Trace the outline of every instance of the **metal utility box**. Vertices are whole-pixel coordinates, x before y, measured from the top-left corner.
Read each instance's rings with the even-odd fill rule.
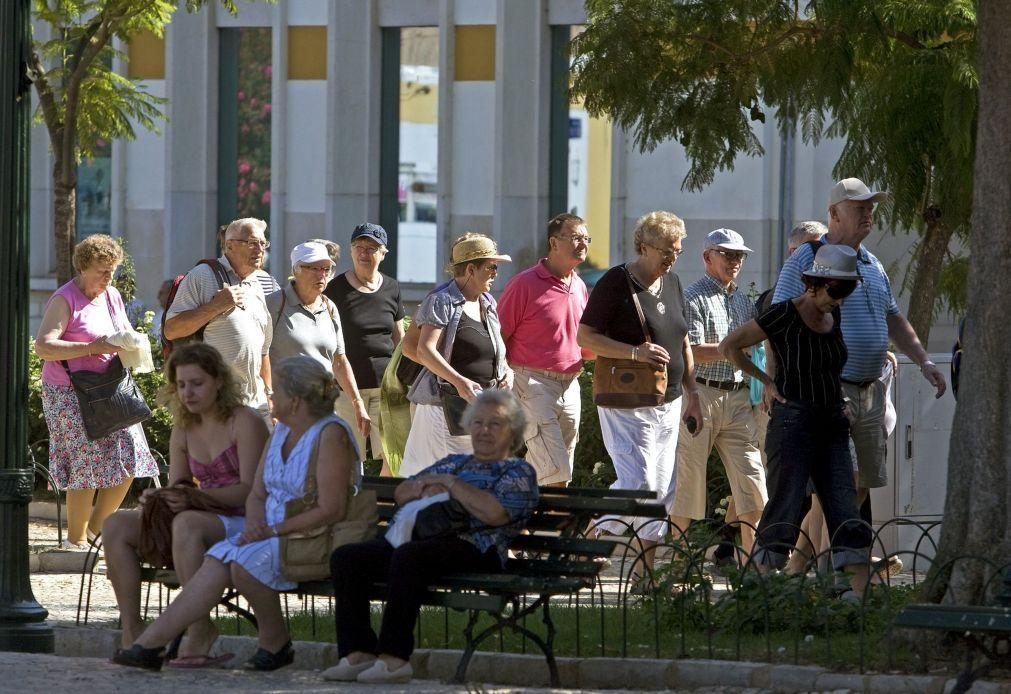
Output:
[[[939,399],[935,398],[935,390],[922,376],[918,367],[906,357],[900,355],[892,395],[897,417],[895,430],[889,438],[887,456],[888,486],[871,490],[874,527],[883,546],[875,545],[874,554],[898,552],[907,569],[926,570],[929,566],[929,559],[935,555],[945,503],[949,444],[955,407],[955,400],[950,389]],[[948,379],[951,359],[950,354],[932,354],[930,358]]]

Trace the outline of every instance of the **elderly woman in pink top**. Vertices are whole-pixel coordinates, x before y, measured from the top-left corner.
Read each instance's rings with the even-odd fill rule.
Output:
[[[42,372],[42,405],[49,432],[49,470],[58,488],[66,491],[68,519],[67,537],[62,549],[87,549],[86,542],[101,533],[104,520],[119,507],[134,477],[158,476],[158,467],[150,451],[141,425],[137,424],[92,442],[86,434],[79,405],[63,361],[71,371],[105,372],[122,348],[109,343],[106,338],[130,327],[122,298],[111,282],[123,258],[122,249],[110,236],[95,233],[77,244],[73,253],[73,264],[79,275],[55,291],[48,303],[35,342],[35,351],[45,362]]]
[[[169,488],[156,491],[175,514],[171,532],[173,564],[181,583],[185,584],[201,565],[205,551],[219,540],[240,534],[244,528],[244,507],[268,433],[262,417],[252,408],[242,405],[244,398],[233,372],[216,349],[200,341],[176,348],[166,366],[167,384],[162,394],[175,419],[170,441]],[[137,551],[141,533],[141,510],[121,510],[108,519],[103,537],[108,574],[117,598],[122,626],[122,648],[129,648],[144,627],[140,612],[140,562]],[[208,617],[189,626],[176,658],[169,664],[178,667],[204,667],[223,664],[231,654],[208,655],[219,634]],[[197,481],[200,496],[232,510],[231,514],[219,514],[191,508],[191,495],[174,489]],[[140,500],[143,505],[154,490],[147,490]]]

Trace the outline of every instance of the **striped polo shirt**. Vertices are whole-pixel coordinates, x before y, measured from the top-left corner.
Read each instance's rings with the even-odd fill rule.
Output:
[[[841,375],[844,380],[858,382],[876,379],[880,376],[889,342],[887,318],[900,312],[892,291],[890,281],[880,261],[862,245],[857,254],[857,271],[862,280],[855,291],[844,301],[841,310],[841,328],[849,356]],[[812,266],[814,253],[810,244],[803,244],[787,259],[777,283],[772,303],[778,303],[801,295],[805,289],[801,274]]]
[[[756,316],[755,306],[734,283],[729,290],[707,273],[701,278],[684,289],[684,296],[689,340],[692,345],[719,343],[730,333]],[[696,363],[696,377],[725,382],[742,380],[744,374],[727,360],[702,363]]]
[[[272,337],[272,327],[260,281],[261,269],[240,279],[226,257],[219,257],[219,261],[227,272],[231,285],[243,285],[246,289],[245,309],[234,308],[214,318],[205,325],[203,341],[216,348],[236,373],[245,404],[255,408],[264,408],[268,402],[260,372],[263,355],[268,353]],[[189,271],[179,285],[176,296],[166,314],[166,319],[209,303],[220,289],[212,268],[201,263]]]

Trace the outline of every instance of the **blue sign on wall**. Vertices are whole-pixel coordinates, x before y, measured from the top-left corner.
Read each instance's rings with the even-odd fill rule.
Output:
[[[569,139],[577,139],[581,138],[581,131],[582,121],[578,118],[569,118]]]

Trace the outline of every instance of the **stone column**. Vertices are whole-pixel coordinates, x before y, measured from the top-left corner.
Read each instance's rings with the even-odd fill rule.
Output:
[[[513,266],[500,266],[500,279],[496,285],[502,287],[507,277],[530,265],[543,255],[546,245],[545,237],[548,214],[550,127],[550,37],[547,2],[540,0],[519,3],[512,0],[498,0],[496,38],[496,79],[494,235],[501,250],[513,256]]]
[[[198,258],[214,256],[217,224],[218,102],[218,34],[215,18],[215,4],[210,4],[197,13],[177,12],[166,31],[166,81],[168,102],[166,112],[165,266],[161,276],[168,277],[188,271]]]

